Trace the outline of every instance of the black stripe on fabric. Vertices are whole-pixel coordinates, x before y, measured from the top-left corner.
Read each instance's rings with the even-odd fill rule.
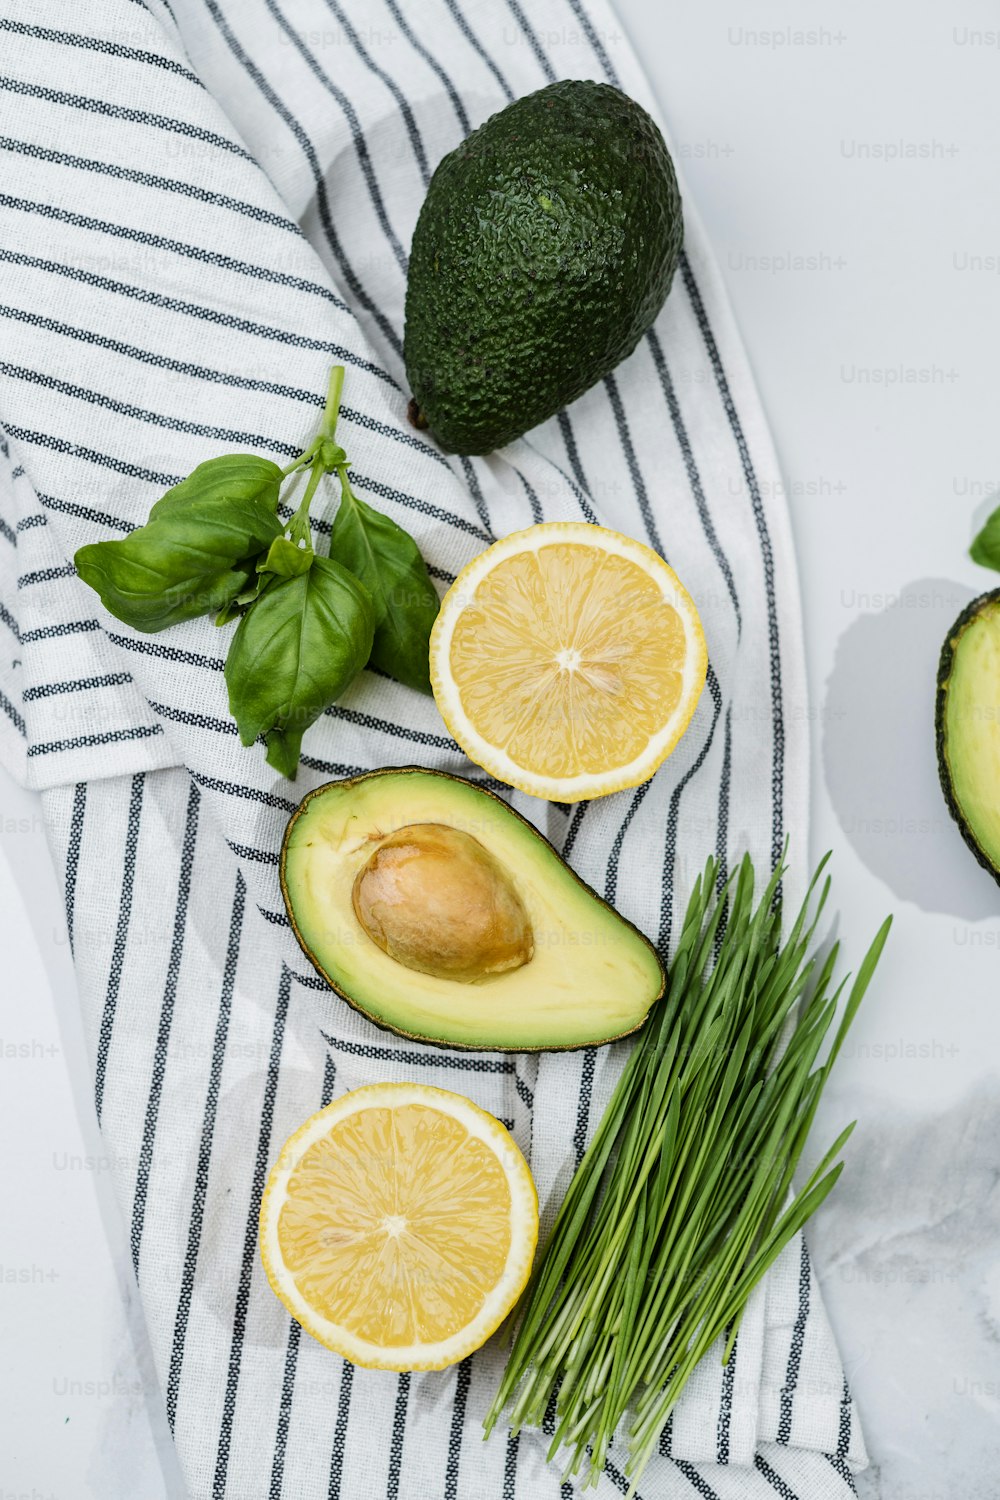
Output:
[[[183,952],[198,824],[200,792],[192,782],[189,787],[185,826],[182,842],[178,888],[173,929],[163,996],[160,1011],[137,1172],[131,1224],[130,1245],[134,1273],[139,1280],[140,1255],[150,1175],[152,1167],[159,1110],[167,1070],[169,1044]]]
[[[564,480],[574,495],[585,519],[592,524],[599,524],[598,516],[583,488],[580,487],[573,476],[569,474],[558,464],[548,457],[546,460]]]
[[[587,490],[586,481],[580,460],[578,447],[572,424],[567,412],[563,409],[557,413],[557,421],[566,449],[571,468],[579,486],[583,490]]]
[[[245,887],[241,873],[237,870],[220,996],[213,1041],[208,1083],[203,1111],[192,1202],[166,1386],[166,1403],[168,1426],[174,1431],[179,1396],[187,1330],[193,1293],[202,1233],[214,1134],[237,968],[245,907]]]
[[[94,632],[100,629],[99,623],[95,618],[86,620],[63,622],[57,624],[36,628],[26,632],[19,639],[26,643],[47,639],[61,638],[69,635]]]
[[[8,717],[23,739],[27,737],[27,728],[24,718],[4,693],[0,689],[0,707]]]
[[[22,517],[17,523],[16,530],[18,534],[28,530],[43,527],[48,524],[46,516],[38,511],[29,515]]]
[[[59,566],[30,571],[17,577],[17,588],[21,589],[39,583],[53,581],[57,579],[75,576],[75,567],[71,564],[65,564]]]
[[[419,730],[411,730],[370,714],[351,709],[334,704],[325,711],[327,715],[370,730],[376,730],[389,736],[399,738],[428,747],[439,748],[460,753],[459,747],[451,738]]]
[[[705,497],[698,468],[662,347],[654,329],[651,329],[646,336],[670,415],[671,421],[703,530],[722,573],[736,616],[738,635],[743,630],[740,604],[731,567],[727,556],[719,541]]]
[[[81,735],[66,739],[48,742],[37,742],[29,745],[27,752],[28,757],[36,757],[48,754],[129,741],[152,737],[162,732],[159,725],[140,725],[120,729],[85,735]]]
[[[846,1458],[849,1450],[852,1420],[852,1398],[846,1375],[843,1382],[840,1409],[837,1455],[842,1458]]]
[[[14,617],[0,600],[0,618],[7,626],[20,645],[21,639],[19,627]]]
[[[195,73],[175,60],[148,50],[129,47],[103,38],[37,26],[7,18],[0,18],[0,30],[59,44],[72,46],[132,61],[136,61],[171,72],[202,89],[203,85]]]
[[[720,1400],[720,1407],[717,1420],[716,1447],[717,1463],[728,1464],[730,1452],[730,1440],[733,1394],[738,1347],[738,1333],[729,1358],[722,1368],[722,1386]],[[729,1328],[725,1332],[728,1339]]]
[[[304,974],[295,969],[294,978],[307,989],[318,992],[322,992],[329,996],[331,992],[330,986],[327,981],[322,978],[317,974]]]
[[[87,448],[80,444],[42,432],[21,428],[10,424],[7,431],[22,441],[81,459],[120,474],[154,483],[167,488],[179,482],[180,477],[147,469],[111,455]],[[70,564],[58,576],[67,576],[75,571]]]
[[[300,1323],[290,1318],[276,1432],[272,1461],[268,1500],[281,1500],[284,1476],[284,1468],[302,1329]],[[336,1068],[328,1054],[324,1059],[323,1081],[319,1108],[325,1108],[330,1101],[335,1084]]]
[[[555,82],[557,76],[548,58],[517,0],[507,0],[508,6],[531,49],[547,83]]]
[[[720,892],[728,876],[728,847],[732,757],[732,702],[727,705],[725,718],[723,760],[720,779],[719,800],[719,816],[716,841],[716,858],[718,866],[717,888]]]
[[[25,471],[23,465],[18,465],[10,471],[10,477],[12,481],[16,480],[24,475]]]
[[[672,1457],[673,1424],[674,1420],[674,1412],[672,1409],[659,1436],[658,1451],[661,1457]]]
[[[516,1092],[529,1111],[533,1110],[534,1102],[534,1093],[524,1079],[517,1073],[515,1067],[514,1078]]]
[[[533,522],[537,524],[543,521],[543,512],[536,492],[523,473],[515,465],[514,467],[530,504]]]
[[[605,882],[605,900],[610,904],[614,904],[617,892],[617,882],[622,845],[627,832],[636,812],[650,789],[652,782],[648,780],[633,791],[628,809],[617,830],[608,861]]]
[[[489,533],[471,522],[425,500],[410,495],[358,472],[352,467],[351,476],[353,488],[374,494],[383,499],[393,501],[462,530],[488,545],[493,540]]]
[[[45,148],[33,142],[21,140],[15,137],[0,136],[0,149],[27,156],[33,159],[109,177],[184,196],[193,200],[228,210],[258,222],[301,236],[298,226],[288,217],[242,200],[178,179],[141,171],[115,163],[74,155],[64,151]]]
[[[199,713],[184,710],[149,700],[148,705],[153,711],[169,721],[229,735],[238,734],[236,724],[231,720],[225,721]]]
[[[256,1154],[244,1238],[241,1266],[235,1300],[232,1335],[212,1490],[212,1500],[224,1500],[228,1466],[253,1272],[256,1258],[259,1208],[266,1176],[285,1027],[289,1005],[292,972],[283,966],[276,1005],[268,1066],[262,1102]]]
[[[327,241],[334,256],[338,262],[346,284],[357,300],[368,311],[398,355],[402,356],[402,344],[391,324],[365,290],[344,252],[333,222],[324,174],[313,144],[299,121],[283,102],[237,39],[215,0],[205,0],[205,5],[228,47],[274,111],[294,136],[305,156],[314,182],[316,206]],[[352,311],[340,303],[342,310]]]
[[[296,457],[300,451],[298,446],[278,441],[268,435],[197,422],[168,415],[118,400],[95,390],[64,381],[53,375],[0,361],[0,374],[54,391],[93,406],[111,411],[134,420],[173,431],[256,448],[265,448],[288,457]]]
[[[223,671],[225,662],[223,657],[215,657],[143,639],[126,637],[111,631],[106,631],[108,638],[117,645],[129,650],[161,659],[196,666],[215,671]]]
[[[155,292],[147,288],[122,282],[60,262],[16,252],[0,247],[0,260],[22,265],[83,283],[160,308],[245,333],[255,338],[264,338],[286,345],[328,353],[352,367],[361,369],[386,382],[398,391],[400,387],[394,377],[371,361],[338,344],[296,333],[290,330],[257,323],[211,307],[206,307]],[[338,303],[342,311],[348,311],[346,304]],[[26,320],[33,321],[31,315],[24,314]]]
[[[612,63],[609,56],[584,7],[578,0],[569,0],[570,7],[580,24],[592,49],[608,79],[616,87],[621,87],[617,72]]]
[[[674,1458],[673,1462],[678,1471],[688,1480],[694,1490],[705,1500],[720,1500],[718,1493],[712,1488],[693,1464],[686,1461]]]
[[[303,40],[303,34],[295,30],[289,23],[275,0],[263,0],[269,13],[287,37],[316,80],[337,103],[346,120],[358,162],[375,214],[383,233],[404,276],[407,269],[407,256],[392,226],[371,160],[366,139],[356,112],[349,98],[325,71]]]
[[[35,98],[134,124],[141,124],[201,141],[251,162],[253,158],[242,145],[216,133],[194,125],[187,121],[115,104],[100,98],[78,95],[0,75],[0,90]]]
[[[25,690],[22,696],[26,702],[39,700],[59,695],[88,690],[131,683],[133,679],[128,672],[117,672],[86,678],[36,685]]]
[[[279,1404],[279,1411],[268,1492],[268,1500],[281,1500],[288,1430],[290,1423],[295,1380],[302,1328],[294,1319],[290,1319],[286,1345],[286,1349]]]
[[[406,1426],[407,1411],[411,1385],[411,1376],[409,1372],[402,1372],[398,1378],[397,1389],[389,1456],[386,1493],[386,1500],[398,1500]]]
[[[47,509],[91,522],[117,531],[126,535],[136,528],[134,524],[100,509],[80,504],[38,491],[36,499]]]
[[[799,1500],[798,1496],[785,1481],[763,1458],[758,1451],[754,1456],[754,1464],[756,1469],[778,1494],[785,1500]]]
[[[496,1059],[478,1056],[458,1056],[443,1050],[428,1048],[426,1052],[421,1052],[354,1042],[336,1037],[321,1031],[324,1040],[328,1046],[337,1051],[362,1058],[400,1063],[410,1066],[421,1065],[454,1069],[462,1071],[514,1075],[516,1071],[514,1060],[507,1058]],[[320,987],[329,992],[329,988],[324,982]]]
[[[444,1500],[457,1500],[466,1407],[471,1380],[471,1357],[467,1357],[458,1365],[444,1483]]]
[[[202,247],[128,226],[98,219],[47,203],[0,194],[0,205],[26,213],[36,214],[43,218],[104,234],[110,237],[168,251],[181,257],[256,280],[286,287],[319,297],[343,311],[343,303],[330,289],[316,282],[256,263],[245,262]]]
[[[589,803],[583,802],[576,804],[562,846],[562,854],[565,859],[569,859]]]
[[[237,857],[256,863],[277,866],[280,859],[279,852],[271,850],[263,850],[253,846],[235,842],[227,839],[228,846]]]
[[[517,1461],[520,1437],[520,1433],[509,1432],[507,1436],[507,1443],[501,1500],[516,1500],[517,1474]]]
[[[475,468],[471,458],[459,455],[460,461],[467,485],[483,527],[484,533],[489,539],[491,543],[495,540],[495,534]]]
[[[68,938],[72,955],[74,947],[74,929],[76,888],[85,816],[87,789],[86,781],[75,785],[68,840],[64,886],[64,902],[66,913]]]
[[[593,1046],[585,1048],[583,1057],[576,1123],[573,1136],[573,1144],[576,1168],[580,1165],[585,1152],[594,1079],[597,1048]]]
[[[773,732],[772,792],[773,798],[771,865],[780,863],[784,839],[784,762],[785,732],[779,631],[777,613],[773,551],[760,491],[748,446],[701,296],[686,254],[682,251],[680,265],[687,294],[696,316],[715,377],[717,387],[737,448],[750,495],[761,551],[766,591]]]
[[[613,374],[607,376],[604,382],[636,498],[651,545],[662,557],[667,558],[652,509],[631,436],[616,378]]]
[[[349,1362],[343,1361],[341,1365],[341,1378],[338,1399],[338,1408],[332,1443],[328,1489],[328,1500],[341,1500],[341,1485],[345,1452],[354,1368]],[[352,1495],[345,1500],[356,1500]]]
[[[846,1461],[838,1455],[824,1454],[823,1456],[848,1488],[849,1493],[856,1496],[857,1492],[853,1475]]]
[[[512,102],[515,95],[493,59],[473,32],[459,4],[454,0],[445,0],[446,5],[462,34],[492,74],[508,102]]]
[[[11,528],[4,518],[0,516],[0,533],[11,545],[16,547],[17,543],[17,535],[15,530]]]
[[[335,0],[326,0],[327,5],[342,27],[352,47],[359,58],[384,85],[392,95],[397,105],[408,135],[425,190],[429,182],[430,172],[421,134],[408,99],[395,81],[373,58],[364,46],[345,13]]]
[[[604,1471],[622,1495],[631,1494],[635,1500],[644,1500],[638,1489],[633,1490],[628,1479],[617,1467],[610,1458],[605,1458]],[[593,1453],[589,1445],[587,1449],[588,1454]],[[719,1496],[714,1499],[719,1500]]]
[[[404,36],[416,52],[435,73],[443,85],[456,114],[463,135],[468,135],[471,131],[471,125],[462,101],[449,76],[435,57],[421,42],[409,26],[396,0],[385,0],[386,5]]]
[[[115,937],[99,1031],[95,1067],[95,1105],[98,1123],[101,1121],[106,1072],[130,920],[137,848],[139,840],[145,773],[138,773],[132,779],[122,869],[122,880]]]
[[[800,1262],[797,1313],[791,1336],[785,1381],[780,1393],[780,1401],[777,1443],[786,1446],[790,1444],[792,1428],[794,1395],[797,1384],[810,1305],[810,1264],[807,1246],[804,1237],[800,1243]]]
[[[722,709],[722,696],[719,684],[710,664],[706,683],[713,699],[713,717],[703,744],[695,759],[673,789],[670,799],[664,844],[664,855],[661,883],[661,911],[657,946],[664,962],[668,956],[672,932],[673,900],[673,878],[676,856],[680,803],[686,787],[701,769],[711,748]]]
[[[257,909],[261,916],[272,925],[280,926],[290,928],[290,922],[286,914],[272,911],[264,907],[257,903]],[[302,978],[296,974],[295,978]]]
[[[292,813],[298,804],[293,800],[246,785],[223,780],[189,770],[189,774],[204,788],[226,794],[240,797],[270,807]]]

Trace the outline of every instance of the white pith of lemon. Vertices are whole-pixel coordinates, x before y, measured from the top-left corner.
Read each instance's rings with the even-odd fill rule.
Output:
[[[540,523],[495,543],[463,569],[445,596],[431,636],[430,663],[434,696],[449,731],[470,758],[503,782],[548,800],[573,801],[597,797],[647,781],[676,745],[688,725],[706,680],[707,650],[696,606],[675,573],[652,549],[617,532],[586,523]]]
[[[274,1291],[292,1315],[314,1338],[355,1364],[391,1370],[437,1370],[462,1359],[485,1342],[514,1305],[529,1276],[538,1233],[537,1196],[528,1166],[511,1136],[500,1122],[458,1093],[410,1083],[370,1085],[350,1092],[310,1118],[289,1138],[270,1173],[260,1205],[260,1241],[264,1268]]]

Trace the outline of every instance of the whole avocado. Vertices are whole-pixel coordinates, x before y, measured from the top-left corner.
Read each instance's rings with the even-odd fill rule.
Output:
[[[407,290],[404,354],[411,391],[411,421],[428,428],[443,449],[465,455],[488,453],[520,436],[581,395],[627,357],[653,322],[667,297],[682,245],[682,206],[671,158],[655,122],[635,101],[609,85],[574,80],[556,82],[516,101],[489,119],[440,162],[434,173],[413,236]]]

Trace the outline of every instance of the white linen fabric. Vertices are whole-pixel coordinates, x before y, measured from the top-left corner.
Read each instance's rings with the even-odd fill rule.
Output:
[[[156,496],[204,459],[234,448],[290,459],[313,431],[331,362],[348,367],[340,431],[358,491],[414,532],[441,588],[490,540],[541,519],[597,519],[649,542],[675,566],[702,608],[711,655],[708,686],[684,742],[650,784],[571,808],[507,794],[589,881],[668,952],[689,888],[710,851],[727,863],[745,849],[767,868],[790,832],[797,867],[806,859],[807,719],[796,572],[776,459],[722,288],[689,201],[685,254],[665,310],[630,360],[566,412],[489,459],[448,459],[408,426],[401,348],[407,245],[434,164],[495,109],[559,76],[615,82],[656,113],[645,79],[604,0],[204,0],[7,0],[0,23],[0,327],[0,634],[0,755],[23,783],[44,793],[94,1061],[95,1100],[124,1211],[168,1416],[196,1500],[350,1497],[540,1500],[570,1495],[538,1435],[478,1437],[503,1357],[489,1348],[451,1371],[410,1377],[355,1370],[304,1336],[269,1292],[256,1252],[256,1213],[266,1171],[286,1134],[331,1095],[375,1079],[415,1078],[466,1092],[509,1124],[530,1159],[548,1224],[623,1063],[622,1046],[549,1056],[452,1053],[389,1037],[328,993],[297,949],[281,905],[276,869],[282,829],[298,798],[323,780],[375,766],[415,762],[476,777],[427,699],[367,672],[307,735],[298,783],[285,782],[235,737],[221,673],[228,633],[201,619],[150,638],[108,617],[72,570],[76,547],[140,525]],[[859,1426],[802,1240],[795,1241],[751,1301],[731,1364],[704,1360],[639,1487],[641,1496],[840,1497],[866,1460]],[[616,1448],[596,1492],[609,1497],[627,1489]],[[327,534],[336,497],[327,485],[313,506],[318,532]]]

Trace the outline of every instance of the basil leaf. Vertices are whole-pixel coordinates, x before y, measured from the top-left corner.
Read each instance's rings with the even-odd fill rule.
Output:
[[[372,597],[376,623],[371,663],[405,685],[427,693],[431,691],[429,672],[429,634],[439,609],[439,601],[421,554],[413,538],[392,520],[356,497],[342,475],[342,498],[332,526],[330,553],[362,580]]]
[[[1000,571],[1000,506],[989,517],[971,545],[970,554],[973,561],[985,567]]]
[[[80,547],[74,559],[78,575],[99,594],[105,607],[117,618],[144,632],[155,632],[186,619],[221,609],[251,585],[257,556],[284,530],[277,511],[281,471],[271,462],[248,455],[231,455],[203,464],[154,504],[148,522],[124,538]]]
[[[148,519],[152,521],[188,511],[194,504],[211,506],[226,501],[261,501],[273,512],[277,511],[282,472],[274,462],[252,454],[235,453],[222,455],[199,464],[186,478],[166,492],[152,507]]]
[[[242,743],[248,747],[262,734],[266,737],[268,762],[291,780],[296,775],[303,733],[348,686],[370,657],[374,625],[372,603],[365,585],[334,560],[316,556],[308,572],[276,582],[251,605],[234,632],[225,667],[230,711],[236,721]]]

